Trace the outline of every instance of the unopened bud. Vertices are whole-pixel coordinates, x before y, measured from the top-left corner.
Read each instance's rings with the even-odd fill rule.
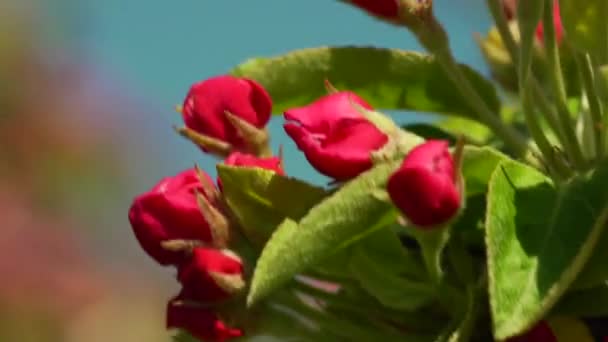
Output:
[[[462,202],[461,191],[457,174],[459,170],[455,169],[454,161],[448,150],[448,143],[440,140],[430,140],[413,149],[405,158],[400,168],[391,175],[387,185],[387,189],[393,202],[403,213],[410,222],[418,227],[429,229],[443,225],[453,218],[458,213]]]
[[[233,295],[245,287],[245,282],[243,278],[243,265],[241,259],[232,252],[226,252],[226,250],[220,250],[200,247],[194,249],[193,254],[189,262],[182,264],[179,269],[178,278],[183,287],[181,293],[182,297],[204,302],[211,302],[225,299]]]

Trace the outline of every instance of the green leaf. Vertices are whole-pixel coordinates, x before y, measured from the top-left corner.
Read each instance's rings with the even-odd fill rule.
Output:
[[[470,285],[467,289],[467,306],[464,317],[462,319],[457,328],[450,336],[447,342],[452,342],[469,341],[477,328],[478,331],[477,323],[481,308],[481,296],[479,296],[479,291],[476,286]]]
[[[322,279],[324,277],[337,278],[341,280],[349,280],[353,278],[353,276],[350,271],[345,265],[349,264],[352,254],[352,245],[340,250],[329,257],[324,259],[322,263],[318,263],[312,270],[315,274],[320,275]]]
[[[409,311],[414,311],[428,304],[436,297],[432,286],[427,282],[412,280],[400,275],[396,274],[394,270],[373,259],[373,255],[367,254],[364,249],[356,249],[354,254],[351,260],[350,269],[362,287],[382,304],[388,308]]]
[[[368,101],[374,108],[383,109],[410,110],[451,114],[473,118],[473,111],[433,57],[425,54],[394,49],[383,49],[368,47],[322,47],[298,50],[276,57],[251,59],[232,70],[232,75],[254,79],[261,83],[269,92],[274,100],[274,113],[281,113],[289,108],[305,105],[327,93],[324,87],[324,81],[328,80],[339,90],[352,90]],[[462,65],[462,70],[494,112],[499,111],[499,101],[493,85],[469,67]]]
[[[326,331],[341,338],[345,341],[395,341],[424,342],[431,342],[430,336],[400,331],[392,327],[388,328],[384,325],[373,325],[368,314],[365,318],[348,315],[344,312],[334,314],[328,313],[323,316],[319,317],[317,321],[322,331]]]
[[[492,174],[500,162],[509,159],[506,155],[490,147],[485,147],[465,146],[462,168],[462,173],[466,183],[467,197],[485,193]]]
[[[496,339],[503,339],[524,332],[548,312],[573,282],[593,251],[608,218],[608,210],[605,209],[608,195],[606,191],[607,169],[605,165],[594,173],[573,180],[558,190],[546,176],[527,166],[513,161],[505,161],[497,167],[491,179],[488,195],[486,225],[490,300]]]
[[[396,214],[391,204],[378,200],[373,194],[374,190],[384,187],[391,172],[398,166],[398,162],[378,165],[349,182],[310,210],[298,225],[294,220],[286,219],[276,231],[264,248],[259,259],[251,282],[251,286],[247,301],[250,306],[262,299],[291,280],[293,276],[307,269],[368,234],[384,226],[394,220]]]
[[[372,257],[376,263],[382,264],[385,268],[391,270],[395,273],[400,274],[412,279],[421,280],[427,280],[428,278],[420,253],[416,251],[408,249],[404,246],[396,233],[389,228],[381,229],[374,232],[352,245],[352,254],[360,253]],[[357,267],[357,265],[351,261],[351,267]]]
[[[608,284],[605,283],[597,287],[581,291],[571,292],[564,296],[556,306],[552,312],[554,314],[582,317],[597,317],[608,316]]]
[[[189,334],[186,332],[182,330],[178,330],[180,331],[176,334],[172,336],[172,341],[175,342],[199,342],[199,340],[193,337]]]
[[[476,121],[460,117],[451,117],[439,120],[435,124],[438,128],[453,136],[463,136],[464,138],[472,143],[479,144],[483,144],[486,142],[492,137],[493,133],[488,127]]]
[[[450,144],[454,144],[457,139],[454,135],[442,129],[436,125],[423,123],[413,123],[404,125],[401,128],[407,131],[415,134],[425,139],[437,139],[446,140],[450,142]]]
[[[498,165],[502,161],[510,160],[508,156],[490,147],[478,147],[467,145],[464,150],[462,168],[462,174],[465,180],[466,194],[467,199],[465,209],[453,224],[453,230],[459,233],[467,246],[480,247],[484,245],[484,224],[486,203],[485,196],[491,176]]]
[[[324,190],[295,179],[282,176],[272,171],[260,168],[237,167],[218,164],[217,169],[222,183],[223,195],[231,210],[240,222],[245,234],[251,240],[263,246],[277,226],[287,217],[298,220],[306,214],[308,210],[324,198],[327,194]]]
[[[358,266],[352,263],[352,257],[359,249],[363,250],[368,254],[373,254],[375,261],[395,270],[399,270],[397,272],[412,279],[421,280],[426,279],[426,271],[423,265],[420,254],[416,251],[411,250],[404,247],[396,233],[388,229],[381,229],[374,232],[327,258],[321,263],[313,267],[315,271],[325,275],[334,276],[345,279],[352,279],[354,276],[349,267],[344,266],[350,264],[352,268]]]
[[[466,206],[464,210],[452,225],[452,230],[460,235],[465,245],[476,248],[477,251],[485,251],[485,224],[486,202],[485,194],[478,194],[480,195],[471,196],[467,198]]]
[[[597,245],[605,247],[601,248],[596,248],[585,266],[575,281],[571,288],[576,290],[593,288],[608,281],[608,267],[606,263],[608,259],[608,240],[608,230],[604,229]]]
[[[600,64],[608,63],[608,25],[605,18],[608,14],[608,3],[604,0],[559,0],[562,21],[567,39],[572,44],[579,50],[583,52],[589,52],[594,58],[595,63]]]
[[[349,266],[351,272],[359,282],[362,288],[372,295],[384,306],[398,310],[413,311],[431,302],[435,297],[435,292],[433,287],[429,285],[428,279],[424,280],[426,273],[418,255],[404,249],[396,235],[387,229],[381,229],[355,244]]]
[[[571,288],[577,290],[595,288],[604,284],[608,279],[608,268],[605,261],[608,260],[608,248],[604,248],[608,245],[608,229],[603,229],[596,245],[599,247],[594,249],[592,254],[573,284]],[[604,194],[608,181],[608,162],[605,162],[595,173],[593,177],[598,187],[597,189],[590,188],[589,192],[585,194],[589,203],[601,203],[608,195]],[[597,222],[600,223],[601,216]],[[608,223],[604,223],[605,228]],[[599,204],[595,206],[599,208]]]
[[[255,310],[250,310],[240,326],[245,332],[244,336],[237,338],[229,339],[230,342],[249,342],[253,341],[274,342],[290,341],[295,342],[303,342],[316,341],[333,342],[337,340],[337,337],[310,325],[308,318],[298,313],[298,306],[301,305],[293,296],[293,294],[281,294],[280,298],[276,302],[264,307],[260,307]],[[290,311],[284,310],[285,307],[289,307]],[[290,298],[285,301],[286,297]]]

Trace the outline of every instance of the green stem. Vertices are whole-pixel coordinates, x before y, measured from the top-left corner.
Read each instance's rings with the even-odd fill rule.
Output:
[[[316,278],[333,283],[340,284],[345,283],[349,283],[353,282],[354,278],[352,276],[344,274],[334,274],[327,271],[316,269],[318,268],[313,268],[302,275],[310,277]]]
[[[567,104],[567,96],[559,52],[554,23],[553,0],[544,0],[545,7],[543,13],[544,43],[550,68],[551,83],[556,102],[558,117],[561,129],[564,135],[563,144],[574,164],[579,168],[583,167],[585,163],[581,148],[575,133],[569,110]]]
[[[564,147],[564,148],[570,155],[570,149],[571,149],[569,141],[566,137],[566,134],[562,128],[559,120],[556,111],[545,95],[537,80],[530,74],[531,89],[533,93],[533,97],[537,100],[535,104],[544,117],[547,121],[553,131],[557,136]]]
[[[545,163],[547,163],[548,167],[551,171],[555,172],[557,166],[554,162],[554,154],[553,149],[550,143],[547,139],[540,125],[538,118],[534,112],[534,107],[530,99],[530,95],[529,91],[530,85],[530,80],[524,84],[522,84],[522,88],[520,90],[520,94],[522,101],[522,108],[528,129],[536,144],[543,155]]]
[[[399,339],[405,337],[396,333],[392,327],[384,327],[376,324],[373,330],[366,329],[360,324],[354,322],[343,317],[339,318],[327,311],[314,308],[310,306],[295,297],[287,304],[290,308],[296,311],[303,316],[311,318],[321,329],[342,337],[352,341],[363,340],[371,340],[386,341]]]
[[[438,62],[459,91],[462,96],[468,103],[476,114],[478,120],[492,129],[512,150],[517,156],[523,156],[528,148],[525,138],[518,133],[514,128],[509,126],[502,122],[498,113],[493,112],[462,71],[451,52],[449,45],[449,40],[445,31],[441,25],[434,16],[431,16],[420,26],[415,29],[416,36],[422,45],[429,51],[434,54]]]
[[[443,268],[443,253],[450,238],[450,226],[445,226],[429,231],[413,231],[413,234],[417,240],[421,248],[422,255],[428,274],[438,296],[439,300],[452,316],[459,313],[464,302],[464,296],[459,289],[449,283]]]
[[[323,301],[329,303],[333,304],[347,310],[354,312],[361,313],[370,312],[370,308],[361,307],[348,301],[343,298],[338,294],[333,294],[314,287],[298,281],[293,283],[293,287],[296,291]],[[376,310],[371,309],[373,313]],[[375,314],[379,314],[377,311]]]
[[[445,52],[442,54],[437,54],[438,61],[462,95],[466,99],[477,114],[478,119],[492,129],[513,151],[516,155],[520,156],[524,155],[528,147],[524,138],[516,131],[511,127],[502,122],[499,115],[491,111],[485,102],[473,87],[469,81],[464,75],[450,52]]]
[[[420,245],[424,263],[428,274],[431,281],[437,286],[441,283],[444,277],[444,274],[442,262],[443,251],[449,239],[449,227],[442,227],[434,230],[415,232],[414,234]]]
[[[460,281],[462,285],[467,285],[475,281],[475,261],[467,249],[461,237],[459,235],[452,237],[447,247],[447,255],[451,265]]]
[[[322,312],[313,309],[307,306],[292,293],[287,292],[283,292],[274,295],[274,299],[273,303],[287,308],[293,312],[289,315],[295,314],[297,318],[296,322],[308,329],[311,335],[316,335],[326,337],[331,336],[333,341],[340,337],[327,330],[322,328],[319,322],[321,319]],[[312,323],[314,327],[308,327],[297,320],[304,320]]]
[[[478,290],[474,283],[467,287],[467,307],[465,315],[457,330],[452,334],[448,340],[448,342],[466,342],[470,340],[478,318],[479,310],[477,300],[478,302],[477,294]]]
[[[487,4],[490,11],[495,22],[500,35],[503,42],[512,60],[515,65],[518,55],[518,50],[517,45],[514,39],[508,26],[507,20],[503,12],[502,5],[500,0],[487,0]]]
[[[535,104],[539,109],[561,142],[568,154],[573,160],[582,161],[582,152],[578,149],[573,147],[578,145],[575,135],[574,137],[570,134],[566,133],[567,129],[573,131],[571,126],[567,126],[565,130],[558,117],[558,115],[547,98],[536,78],[531,73],[530,78],[530,89],[533,93]],[[487,0],[488,7],[493,17],[502,40],[515,66],[518,66],[518,48],[507,22],[501,7],[500,0]]]
[[[591,125],[593,133],[595,147],[596,157],[599,161],[603,158],[605,153],[605,131],[603,125],[603,116],[601,104],[595,87],[594,71],[591,59],[589,54],[582,55],[577,53],[576,58],[579,70],[580,70],[585,91],[588,100],[591,117]]]

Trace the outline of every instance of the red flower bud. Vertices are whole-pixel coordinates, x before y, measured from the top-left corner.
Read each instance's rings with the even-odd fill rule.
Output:
[[[351,0],[351,3],[363,9],[373,15],[390,19],[397,19],[399,16],[399,5],[398,0]]]
[[[453,159],[448,150],[448,143],[440,140],[430,140],[425,143],[414,148],[405,158],[400,168],[392,174],[388,181],[387,188],[390,196],[395,205],[403,212],[410,222],[420,227],[432,227],[446,222],[456,214],[460,206],[461,198],[457,185]]]
[[[263,128],[269,121],[272,110],[272,101],[266,90],[259,84],[252,80],[225,75],[211,78],[193,85],[190,90],[183,104],[183,118],[187,127],[199,133],[228,143],[237,149],[244,149],[246,144],[243,137],[239,136],[236,128],[230,122],[224,112],[228,112],[258,128]]]
[[[217,317],[217,315],[207,309],[191,306],[178,304],[178,302],[170,301],[167,308],[166,325],[168,329],[177,328],[185,330],[194,337],[204,341],[220,342],[243,336],[243,332],[241,330],[229,327]]]
[[[285,118],[290,121],[284,125],[285,130],[304,154],[313,167],[321,173],[340,181],[348,180],[372,167],[371,152],[379,149],[388,141],[388,137],[360,114],[353,104],[357,104],[367,109],[372,107],[352,92],[339,92],[324,97],[305,107],[291,109],[285,112]]]
[[[554,19],[554,23],[556,38],[558,44],[562,42],[563,36],[563,26],[560,13],[559,2],[555,0],[553,10]],[[540,42],[544,42],[544,29],[543,24],[541,21],[536,28],[536,37]]]
[[[273,171],[281,175],[284,175],[284,171],[282,167],[282,162],[280,158],[276,157],[260,158],[253,155],[237,152],[233,152],[224,160],[224,164],[231,166],[252,167],[257,167]]]
[[[204,302],[210,302],[224,299],[237,292],[243,288],[245,284],[242,277],[243,267],[241,260],[235,255],[230,252],[207,248],[198,247],[193,250],[192,258],[184,264],[180,265],[178,273],[178,279],[182,285],[182,291],[180,296],[186,298]]]
[[[508,21],[514,18],[516,14],[517,8],[517,0],[501,0],[502,5],[503,9],[503,12]]]
[[[537,324],[530,330],[522,335],[510,338],[506,341],[511,342],[557,342],[558,340],[556,336],[553,333],[549,325],[546,321],[542,321]]]
[[[185,256],[183,252],[168,251],[161,246],[162,241],[182,239],[187,240],[198,240],[206,242],[212,241],[212,235],[209,225],[204,218],[197,203],[195,195],[196,191],[203,193],[202,186],[197,171],[190,169],[180,173],[173,177],[165,177],[149,191],[135,198],[129,212],[129,219],[135,235],[143,249],[153,258],[162,265],[177,264],[184,260]],[[206,177],[208,184],[212,184],[212,180],[205,174],[201,172],[202,177]]]

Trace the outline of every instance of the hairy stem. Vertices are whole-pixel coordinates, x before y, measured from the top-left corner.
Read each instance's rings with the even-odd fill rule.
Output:
[[[595,148],[596,157],[599,161],[602,159],[605,153],[605,128],[603,124],[603,118],[602,107],[595,86],[595,76],[592,62],[588,53],[584,55],[577,53],[576,59],[579,71],[580,71],[584,89],[588,100],[591,117],[591,125]]]
[[[575,136],[566,132],[570,131],[574,132],[571,125],[564,127],[558,117],[558,115],[545,94],[536,78],[531,74],[529,79],[530,85],[529,91],[531,91],[535,100],[534,103],[541,112],[547,122],[558,137],[569,157],[578,165],[582,165],[582,153]],[[518,66],[518,47],[510,30],[506,19],[502,11],[500,0],[487,0],[488,6],[493,17],[502,40],[507,50],[514,65]]]
[[[543,14],[544,43],[550,68],[550,77],[557,108],[559,122],[564,135],[563,143],[574,164],[578,167],[583,167],[585,163],[581,148],[575,133],[573,124],[567,104],[567,96],[566,91],[556,35],[554,23],[553,0],[544,0],[545,8]]]

